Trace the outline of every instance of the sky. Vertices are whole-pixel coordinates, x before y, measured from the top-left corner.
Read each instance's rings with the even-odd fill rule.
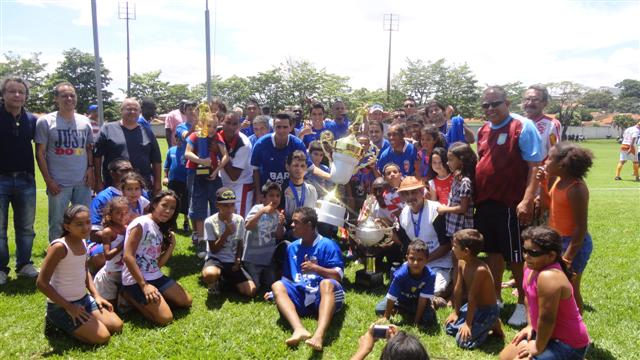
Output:
[[[391,13],[399,15],[399,30],[392,33],[391,76],[405,66],[406,59],[432,61],[445,58],[449,64],[468,64],[482,86],[520,81],[526,84],[571,80],[591,87],[612,86],[626,78],[640,79],[640,0],[550,0],[525,1],[397,0],[326,0],[313,2],[304,0],[210,0],[209,4],[211,23],[213,60],[212,72],[223,77],[253,75],[279,65],[289,59],[306,60],[331,73],[349,77],[352,88],[366,87],[371,90],[386,87],[389,34],[383,30],[383,15]],[[173,83],[197,84],[206,81],[205,33],[204,16],[205,0],[139,0],[128,2],[135,5],[136,19],[130,22],[131,73],[162,70],[161,79]],[[62,51],[74,47],[92,54],[91,0],[0,0],[0,53],[13,52],[27,57],[34,52],[41,52],[40,58],[52,70],[62,58]],[[100,54],[113,80],[110,87],[117,97],[122,97],[121,89],[126,88],[126,39],[125,20],[118,19],[118,0],[97,0]]]

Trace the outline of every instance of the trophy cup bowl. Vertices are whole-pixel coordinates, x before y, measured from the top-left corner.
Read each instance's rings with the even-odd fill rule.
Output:
[[[374,288],[383,285],[384,282],[383,273],[378,271],[375,264],[375,247],[385,243],[390,240],[393,227],[386,227],[377,223],[370,217],[356,225],[347,222],[349,229],[349,233],[356,243],[363,246],[365,258],[364,269],[356,271],[356,283],[361,286],[369,288]]]

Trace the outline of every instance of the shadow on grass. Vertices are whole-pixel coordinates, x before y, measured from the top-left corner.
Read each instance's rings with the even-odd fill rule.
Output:
[[[132,308],[131,310],[124,314],[118,314],[124,322],[126,324],[130,324],[133,328],[142,329],[150,329],[163,328],[160,326],[156,325],[152,322],[144,317],[141,313],[136,310]],[[179,308],[171,307],[174,319],[172,323],[177,321],[189,315],[191,309]],[[171,323],[167,325],[167,326],[171,326]]]
[[[350,279],[345,276],[342,281],[343,288],[347,291],[353,291],[358,293],[370,295],[374,296],[379,297],[385,296],[387,294],[388,286],[383,285],[373,288],[362,286],[356,283]]]
[[[171,268],[170,269],[168,276],[177,281],[182,278],[188,276],[195,274],[199,274],[201,272],[203,264],[203,260],[198,258],[195,254],[178,254],[172,256],[169,260],[167,265]]]
[[[97,348],[105,345],[89,345],[82,342],[71,336],[59,330],[55,329],[49,334],[44,334],[45,338],[52,349],[39,355],[45,357],[60,356],[70,350],[85,352],[93,351]]]
[[[35,293],[37,290],[35,282],[36,282],[36,278],[28,278],[20,277],[9,281],[4,285],[0,287],[0,294],[9,295],[26,295]]]
[[[585,304],[587,303],[583,304],[583,311],[588,312],[597,312],[597,310],[589,304]]]
[[[613,360],[617,358],[608,350],[599,347],[594,343],[593,343],[588,350],[585,358],[591,360]]]

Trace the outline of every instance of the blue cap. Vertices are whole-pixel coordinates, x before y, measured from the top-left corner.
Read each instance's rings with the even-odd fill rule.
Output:
[[[98,111],[96,110],[98,110],[98,106],[94,104],[93,104],[88,107],[88,112]]]

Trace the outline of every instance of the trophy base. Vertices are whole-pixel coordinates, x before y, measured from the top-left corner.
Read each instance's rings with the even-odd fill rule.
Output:
[[[336,227],[340,227],[344,225],[345,220],[344,220],[346,209],[344,206],[325,200],[318,200],[316,203],[316,211],[318,215],[318,222],[327,224],[332,225]]]
[[[196,175],[200,176],[203,175],[210,175],[210,167],[198,166],[196,169]]]
[[[355,283],[360,286],[368,288],[376,288],[384,285],[384,278],[383,273],[376,272],[374,273],[369,273],[364,269],[356,271],[356,276]]]

